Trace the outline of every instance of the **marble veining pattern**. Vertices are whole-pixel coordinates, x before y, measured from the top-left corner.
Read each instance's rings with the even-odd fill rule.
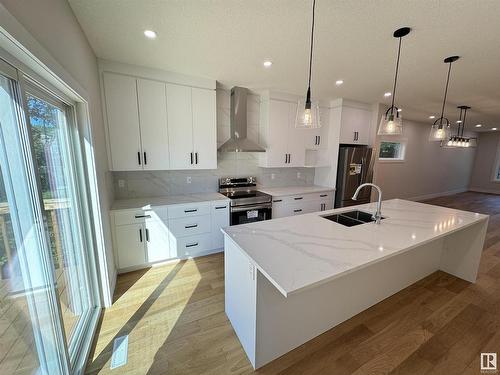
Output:
[[[376,208],[374,203],[322,212],[284,218],[225,228],[223,232],[244,251],[260,270],[285,296],[303,289],[332,279],[398,253],[415,247],[482,220],[487,220],[488,216],[479,214],[397,199],[382,202],[382,213],[385,218],[380,225],[370,223],[352,227],[347,227],[320,217],[333,213],[358,209],[371,213]]]

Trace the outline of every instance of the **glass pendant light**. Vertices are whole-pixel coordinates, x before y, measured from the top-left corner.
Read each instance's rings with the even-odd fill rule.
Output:
[[[444,95],[442,108],[441,115],[432,125],[429,137],[429,141],[434,141],[441,142],[441,144],[449,139],[450,133],[450,123],[448,119],[444,115],[444,111],[445,107],[450,76],[451,70],[451,66],[453,62],[459,59],[459,56],[452,56],[444,59],[444,63],[449,64],[447,78]]]
[[[318,128],[321,126],[319,112],[319,103],[311,101],[311,79],[312,69],[313,47],[314,37],[315,15],[315,0],[313,0],[312,9],[312,21],[310,45],[309,73],[308,82],[308,87],[305,100],[299,100],[298,104],[295,124],[296,128],[310,129],[314,128]]]
[[[392,101],[391,105],[384,115],[381,119],[378,130],[378,135],[399,135],[403,133],[403,129],[402,118],[399,110],[394,104],[395,100],[395,96],[399,65],[401,48],[402,37],[407,36],[412,29],[408,27],[404,27],[395,31],[392,35],[396,38],[399,38],[399,43],[396,66],[393,90],[392,93]]]

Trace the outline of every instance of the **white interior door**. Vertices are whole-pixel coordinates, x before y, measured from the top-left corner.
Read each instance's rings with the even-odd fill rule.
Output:
[[[193,131],[193,149],[195,153],[195,161],[194,168],[201,169],[217,169],[217,151],[216,106],[216,94],[214,90],[192,88]]]
[[[172,84],[166,84],[167,106],[168,129],[169,135],[170,169],[189,169],[193,167],[194,163],[193,138],[192,117],[192,96],[190,87]]]
[[[137,86],[138,102],[142,147],[143,169],[148,170],[162,170],[169,169],[169,160],[168,137],[165,84],[161,82],[142,79],[137,79]]]
[[[146,262],[145,255],[145,241],[146,241],[144,228],[142,224],[131,224],[129,225],[117,226],[115,230],[116,242],[116,247],[118,250],[118,261],[120,269],[144,264]]]
[[[141,144],[138,111],[136,79],[128,76],[105,72],[103,77],[109,138],[111,153],[112,169],[116,171],[141,170],[142,166]]]

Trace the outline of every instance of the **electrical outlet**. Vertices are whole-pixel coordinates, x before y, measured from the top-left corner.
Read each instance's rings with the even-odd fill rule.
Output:
[[[119,179],[118,182],[118,187],[122,189],[125,188],[125,181],[123,179]]]
[[[271,175],[271,179],[274,180],[276,176],[275,177],[275,173],[272,173]]]
[[[192,180],[191,176],[187,176],[186,178],[186,182],[187,184],[191,184]]]
[[[299,172],[297,172],[297,179],[300,179],[301,177],[301,173]]]

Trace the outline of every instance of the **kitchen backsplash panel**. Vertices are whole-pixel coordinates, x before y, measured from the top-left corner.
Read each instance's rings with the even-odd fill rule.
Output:
[[[256,176],[259,184],[269,187],[312,185],[314,181],[314,168],[258,168],[258,153],[218,153],[218,170],[151,171],[113,172],[115,199],[123,199],[141,197],[149,197],[180,194],[218,191],[218,181],[219,177]],[[229,139],[230,91],[218,88],[217,93],[217,142],[219,146]],[[248,98],[248,138],[257,142],[259,137],[258,131],[259,127],[260,99],[258,95],[250,94]]]

